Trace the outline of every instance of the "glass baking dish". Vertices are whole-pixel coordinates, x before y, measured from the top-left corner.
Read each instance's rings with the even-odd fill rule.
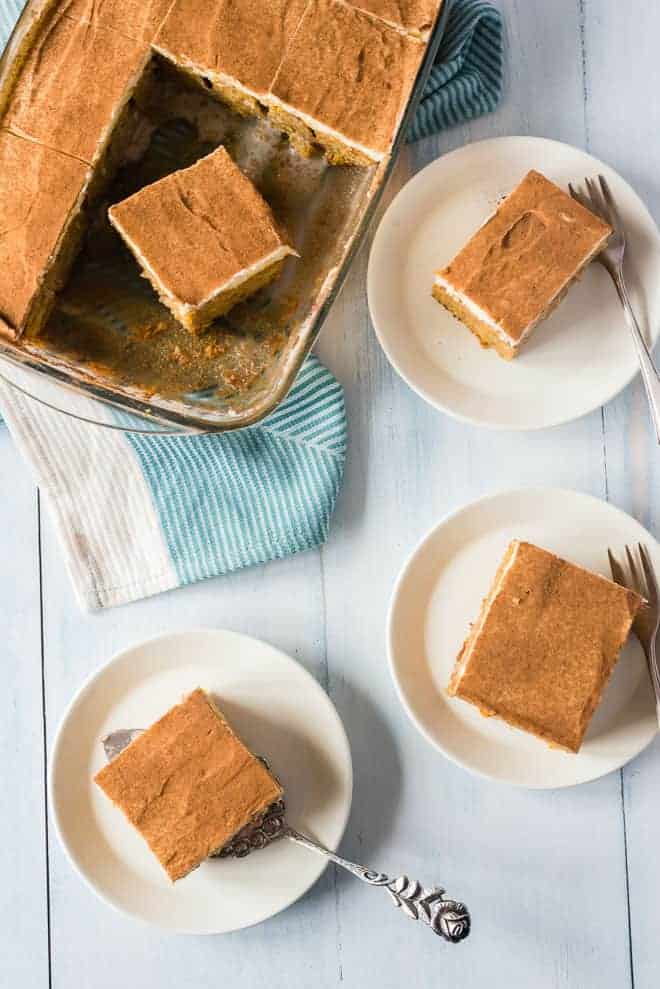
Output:
[[[82,419],[120,428],[188,432],[219,432],[253,425],[272,412],[286,396],[304,360],[315,343],[369,225],[399,153],[441,41],[452,0],[444,0],[388,158],[369,169],[330,165],[321,157],[302,159],[266,121],[241,118],[155,55],[148,77],[133,101],[141,118],[136,145],[87,222],[94,235],[89,234],[42,338],[10,341],[0,337],[0,377],[47,404]],[[302,258],[289,264],[279,282],[233,310],[206,334],[197,337],[178,327],[155,296],[107,223],[106,206],[160,176],[190,163],[222,143],[261,190],[292,234]],[[29,0],[0,59],[0,100],[15,76],[17,61],[40,29],[40,17],[49,0]],[[98,400],[104,404],[100,416],[94,413]]]

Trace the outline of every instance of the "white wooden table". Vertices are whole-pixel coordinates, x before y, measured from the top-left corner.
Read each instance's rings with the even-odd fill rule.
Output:
[[[567,427],[530,435],[495,434],[458,424],[425,406],[389,369],[369,325],[365,296],[366,248],[326,326],[319,352],[345,386],[349,412],[350,448],[345,484],[326,549],[95,616],[82,615],[76,606],[48,514],[4,429],[0,431],[0,654],[4,676],[0,713],[0,986],[4,989],[118,989],[185,989],[198,986],[289,987],[459,986],[649,989],[660,985],[660,742],[622,771],[571,792],[521,792],[472,778],[429,749],[398,705],[386,666],[383,625],[393,580],[412,544],[445,512],[492,489],[518,485],[566,485],[610,499],[660,533],[660,457],[652,437],[639,380],[607,408]],[[355,799],[343,850],[348,856],[444,884],[472,907],[475,929],[469,942],[452,949],[394,911],[385,899],[329,868],[315,888],[292,909],[256,928],[232,936],[183,939],[136,926],[98,902],[68,866],[45,813],[45,762],[60,715],[82,678],[121,647],[156,633],[198,625],[227,626],[268,640],[299,659],[325,685],[340,711],[351,741],[356,775]],[[502,134],[539,134],[583,146],[619,169],[660,218],[660,58],[660,5],[644,0],[501,0],[507,19],[508,67],[505,100],[496,114],[411,148],[404,154],[394,186],[434,157],[471,140]]]

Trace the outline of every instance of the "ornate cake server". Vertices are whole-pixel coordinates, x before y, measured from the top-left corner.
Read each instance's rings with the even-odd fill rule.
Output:
[[[394,878],[352,862],[334,853],[315,840],[291,827],[285,820],[285,802],[281,800],[274,804],[257,820],[245,828],[213,857],[232,857],[241,858],[278,840],[286,838],[327,858],[369,885],[384,888],[389,894],[394,904],[412,919],[420,921],[449,943],[458,943],[469,935],[471,927],[470,915],[465,904],[445,897],[445,890],[439,887],[426,887],[404,875]],[[144,729],[122,729],[111,733],[101,741],[107,758],[110,762],[141,733]]]

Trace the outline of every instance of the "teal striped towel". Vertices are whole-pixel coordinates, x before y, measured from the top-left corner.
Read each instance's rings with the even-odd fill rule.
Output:
[[[450,126],[493,111],[499,103],[503,82],[503,26],[501,14],[492,4],[481,0],[453,0],[443,38],[422,99],[408,136],[409,142],[432,135]]]
[[[227,434],[180,438],[132,434],[85,425],[37,403],[8,386],[0,386],[0,407],[15,441],[30,464],[50,506],[80,605],[89,610],[114,606],[248,566],[280,558],[321,545],[326,539],[342,477],[346,448],[346,418],[341,386],[314,357],[309,357],[286,401],[268,419],[251,429]],[[494,108],[501,89],[501,20],[493,6],[480,0],[454,0],[443,45],[410,135],[414,139]],[[0,44],[8,35],[22,5],[18,0],[0,0]],[[93,403],[92,417],[102,414],[117,425],[118,413]]]

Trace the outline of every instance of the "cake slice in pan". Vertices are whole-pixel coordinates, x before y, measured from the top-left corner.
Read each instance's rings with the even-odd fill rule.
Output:
[[[0,131],[0,333],[13,339],[24,333],[37,334],[51,311],[55,292],[62,287],[78,248],[83,231],[81,209],[90,170],[83,162],[5,131]]]
[[[235,305],[278,277],[287,256],[296,255],[264,199],[222,147],[188,168],[171,174],[109,209],[110,220],[134,255],[162,301],[185,327],[192,331],[200,331]]]
[[[282,788],[265,766],[240,740],[204,691],[198,688],[135,740],[95,776],[95,782],[121,810],[146,841],[172,881],[183,878],[207,858],[220,850],[242,829],[283,796]]]
[[[18,74],[4,113],[3,125],[13,132],[93,165],[98,164],[142,75],[149,56],[148,46],[97,23],[79,22],[61,14],[57,8],[37,36]]]
[[[263,112],[260,102],[264,100],[286,49],[297,28],[308,0],[179,0],[175,1],[153,45],[165,57],[183,69],[205,80],[223,101],[241,114],[260,116]]]
[[[433,295],[488,347],[493,347],[502,358],[514,358],[533,329],[553,311],[572,283],[606,244],[612,230],[608,226],[537,171],[531,171],[449,264],[435,275]]]
[[[310,0],[277,73],[268,98],[270,118],[274,125],[289,134],[295,147],[304,154],[309,154],[314,145],[319,145],[333,164],[370,165],[383,159],[389,151],[426,48],[421,41],[339,0]]]
[[[514,540],[509,546],[479,616],[461,650],[449,684],[449,693],[475,705],[487,716],[495,716],[552,744],[575,753],[579,750],[591,718],[598,704],[643,600],[639,596],[601,576],[566,561],[535,545]]]

